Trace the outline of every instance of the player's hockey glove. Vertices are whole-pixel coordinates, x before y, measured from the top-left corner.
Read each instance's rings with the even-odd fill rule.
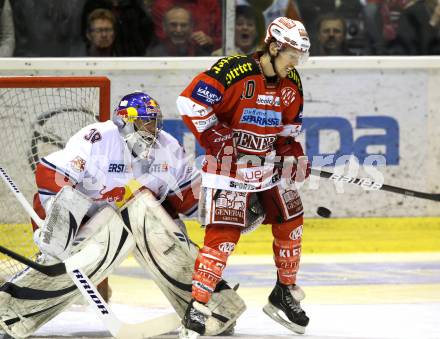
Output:
[[[307,178],[308,178],[311,172],[311,165],[304,153],[303,149],[300,143],[296,141],[293,137],[285,137],[279,136],[274,145],[275,150],[277,156],[287,157],[288,156],[293,156],[297,161],[297,165],[292,167],[292,173],[291,177],[293,181],[302,182]]]
[[[236,163],[236,151],[234,145],[233,130],[227,126],[221,123],[217,123],[214,127],[210,128],[202,133],[200,139],[201,146],[206,149],[206,155],[211,155],[215,157],[218,161],[222,161],[224,156],[228,156],[232,163]]]

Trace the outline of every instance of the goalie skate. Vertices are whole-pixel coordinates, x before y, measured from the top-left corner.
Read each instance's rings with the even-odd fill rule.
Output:
[[[206,322],[209,316],[213,315],[212,314],[208,307],[200,303],[193,299],[190,303],[182,321],[182,327],[179,333],[179,339],[195,339],[199,337],[199,335],[204,335],[206,330]]]
[[[263,307],[263,311],[271,318],[280,324],[292,331],[299,334],[305,334],[305,329],[309,322],[309,318],[305,314],[300,305],[300,301],[306,296],[299,286],[287,286],[277,283],[269,297],[269,302]]]

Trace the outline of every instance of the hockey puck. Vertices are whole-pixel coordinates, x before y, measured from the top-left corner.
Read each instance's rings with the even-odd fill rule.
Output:
[[[318,206],[316,213],[320,216],[324,218],[329,218],[331,215],[331,211],[325,207],[320,206],[319,208]]]

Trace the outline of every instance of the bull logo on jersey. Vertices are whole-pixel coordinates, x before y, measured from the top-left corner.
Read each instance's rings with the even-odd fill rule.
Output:
[[[93,199],[96,201],[118,202],[120,202],[124,200],[124,198],[126,191],[125,187],[115,187],[105,192],[104,192],[107,187],[105,186],[100,190],[99,194],[102,195],[98,198]]]
[[[284,87],[281,91],[281,95],[283,102],[286,106],[288,106],[292,103],[293,103],[296,97],[296,91],[291,87]]]

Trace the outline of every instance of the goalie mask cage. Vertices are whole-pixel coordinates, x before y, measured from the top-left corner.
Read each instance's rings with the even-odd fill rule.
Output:
[[[2,130],[0,134],[0,163],[9,173],[30,203],[36,191],[34,176],[35,167],[40,158],[63,147],[69,138],[83,126],[98,121],[107,121],[110,117],[110,80],[105,77],[58,77],[25,76],[21,77],[0,77],[0,125]],[[30,257],[35,256],[36,250],[32,237],[32,231],[29,218],[14,197],[3,183],[0,186],[0,244]],[[0,282],[20,270],[22,266],[0,254]]]

